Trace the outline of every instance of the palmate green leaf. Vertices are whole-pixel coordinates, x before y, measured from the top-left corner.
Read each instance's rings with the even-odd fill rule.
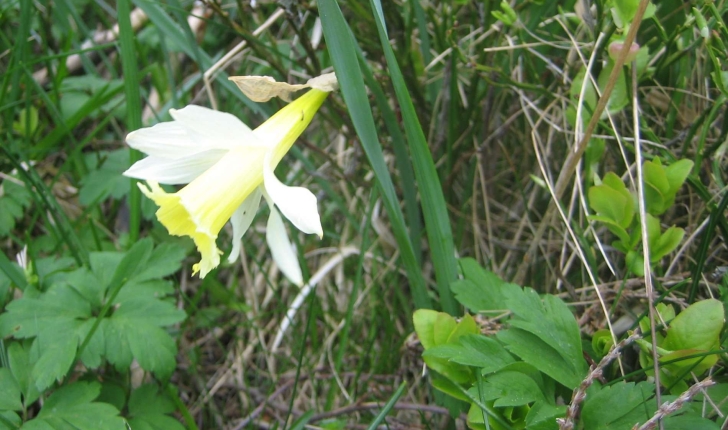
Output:
[[[34,387],[41,391],[65,376],[78,357],[88,369],[99,367],[106,359],[123,371],[135,357],[143,369],[153,372],[163,378],[168,376],[175,367],[176,343],[162,327],[174,324],[185,318],[185,313],[173,304],[159,299],[174,290],[170,283],[155,278],[170,272],[179,265],[182,254],[168,246],[160,247],[161,251],[153,257],[152,240],[141,240],[128,253],[108,252],[92,253],[89,258],[91,269],[82,268],[69,273],[50,286],[47,292],[30,294],[26,292],[25,296],[10,303],[0,318],[0,336],[12,335],[17,338],[34,338],[24,365],[32,369],[29,376],[20,382],[23,387],[31,380]],[[138,278],[141,282],[133,282],[129,292],[112,297],[111,285],[123,291],[129,278]],[[109,309],[108,313],[102,315],[102,309]],[[148,268],[151,263],[160,267]]]
[[[0,184],[0,207],[3,207],[0,211],[0,237],[6,236],[15,226],[16,221],[22,217],[25,211],[30,205],[32,197],[29,191],[22,185],[7,179]]]
[[[104,403],[92,402],[100,394],[100,383],[76,382],[56,391],[47,399],[36,418],[25,423],[20,429],[25,430],[97,430],[102,429],[107,430],[126,430],[126,424],[119,415],[119,411],[111,405]]]
[[[515,362],[514,358],[508,353],[498,341],[479,334],[469,334],[459,338],[456,343],[440,345],[434,347],[427,350],[423,353],[424,358],[430,356],[445,359],[452,362],[460,364],[479,368],[483,374],[495,372],[512,363]]]
[[[90,317],[91,307],[73,289],[66,285],[56,285],[39,298],[21,298],[10,303],[5,313],[0,316],[0,332],[3,336],[12,335],[17,338],[35,338],[32,345],[30,359],[34,364],[31,374],[38,389],[43,390],[64,376],[72,364],[78,343],[77,330],[82,323],[82,319]]]
[[[23,406],[21,400],[21,392],[20,387],[14,376],[9,368],[0,368],[0,394],[0,411],[4,410],[7,411],[17,411],[21,410]]]
[[[184,427],[175,419],[167,415],[175,411],[176,408],[173,402],[153,384],[145,384],[133,391],[129,399],[128,408],[130,417],[129,422],[130,427],[135,430],[184,430]]]
[[[22,424],[22,420],[18,414],[12,411],[0,411],[0,430],[15,430],[19,428]]]
[[[559,352],[535,335],[529,332],[515,328],[499,331],[496,337],[505,344],[507,350],[516,355],[526,362],[568,388],[573,389],[578,385],[586,374],[581,368],[575,369],[572,363],[566,361]]]
[[[494,401],[494,407],[509,407],[527,405],[533,402],[540,401],[545,402],[544,395],[535,381],[527,375],[519,372],[511,371],[500,371],[492,375],[486,377],[482,386],[482,390],[479,392],[477,387],[473,387],[469,390],[471,394],[477,398],[482,395],[483,399],[487,401]]]
[[[41,391],[49,387],[56,381],[61,381],[70,369],[76,355],[79,339],[77,331],[83,323],[79,320],[62,321],[53,326],[48,327],[39,334],[32,343],[30,359],[34,362],[31,376],[35,381],[36,387]]]
[[[492,272],[482,268],[478,262],[471,258],[463,258],[459,260],[460,270],[464,279],[456,281],[451,284],[451,288],[457,300],[472,312],[497,311],[501,312],[507,309],[506,300],[513,295],[520,293],[521,287],[515,284],[505,282],[499,277]]]
[[[102,151],[86,155],[86,164],[90,167],[90,172],[82,179],[79,194],[79,200],[83,205],[88,206],[101,202],[110,196],[116,199],[120,198],[129,191],[129,178],[122,176],[122,174],[129,166],[129,157],[127,148],[114,151]]]
[[[529,430],[557,430],[558,426],[556,419],[565,416],[567,407],[566,405],[556,406],[542,401],[538,401],[533,404],[526,418],[526,428]]]
[[[508,307],[516,317],[510,321],[511,326],[531,333],[538,337],[557,352],[576,375],[586,376],[586,366],[583,359],[579,327],[573,315],[565,304],[558,297],[551,295],[546,295],[542,298],[533,290],[525,287],[522,294],[507,301]]]
[[[31,342],[27,341],[24,342],[12,342],[8,347],[7,351],[9,367],[17,384],[23,396],[23,401],[26,406],[31,404],[39,398],[40,394],[31,376],[32,365],[29,352],[24,346],[23,343],[27,344],[29,350]]]
[[[620,430],[632,427],[639,422],[644,422],[651,417],[656,408],[656,401],[652,397],[654,393],[654,384],[647,382],[641,382],[637,384],[631,383],[617,383],[611,386],[601,387],[597,384],[593,385],[587,392],[587,396],[582,409],[581,418],[583,428],[593,430]]]
[[[104,328],[106,335],[107,352],[110,362],[126,367],[130,364],[132,356],[136,358],[142,368],[157,374],[160,378],[165,379],[171,374],[175,367],[176,345],[174,341],[168,333],[160,327],[176,323],[186,318],[184,312],[175,308],[174,305],[164,302],[140,299],[123,302],[108,321],[108,326]]]

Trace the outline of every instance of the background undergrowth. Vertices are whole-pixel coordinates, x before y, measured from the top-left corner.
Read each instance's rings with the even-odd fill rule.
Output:
[[[625,428],[650,418],[657,408],[652,349],[691,351],[706,359],[662,386],[669,402],[691,387],[689,413],[721,428],[728,415],[722,306],[712,323],[686,329],[684,340],[706,335],[706,344],[690,345],[665,332],[669,321],[691,305],[713,297],[723,302],[728,285],[726,161],[728,126],[723,107],[728,96],[726,3],[663,0],[637,14],[637,1],[383,1],[319,1],[177,0],[0,0],[0,393],[0,428],[123,428],[125,419],[133,429],[214,428],[456,428],[524,428],[529,410],[501,409],[488,398],[453,400],[431,386],[423,364],[452,380],[451,368],[426,355],[465,367],[460,385],[484,388],[480,362],[454,359],[454,348],[421,354],[442,342],[414,336],[413,312],[427,307],[461,318],[420,314],[423,327],[462,327],[470,342],[486,342],[523,316],[501,296],[484,305],[463,293],[463,282],[498,290],[505,281],[560,299],[576,320],[574,359],[574,374],[561,379],[538,367],[556,388],[543,390],[559,405],[574,405],[571,392],[613,345],[641,327],[641,341],[623,346],[619,360],[606,367],[600,384],[630,381],[633,394],[652,408]],[[279,100],[253,104],[226,77],[264,74],[293,84],[335,69],[343,88],[331,95],[277,171],[284,183],[306,186],[318,196],[325,238],[292,234],[305,275],[314,287],[308,295],[286,281],[269,258],[262,215],[243,239],[244,259],[223,265],[203,280],[190,276],[196,256],[191,240],[170,236],[154,217],[155,207],[122,172],[141,157],[123,143],[127,132],[170,119],[169,109],[196,104],[230,112],[254,128],[285,104]],[[605,423],[587,402],[577,427],[594,429]],[[625,58],[619,51],[633,26],[640,50]],[[695,356],[686,353],[663,360],[667,371]],[[717,386],[695,385],[709,371]],[[215,72],[207,72],[231,51],[237,52]],[[609,410],[607,389],[595,397]],[[610,387],[613,400],[627,383]],[[597,103],[604,90],[610,92],[606,106]],[[553,418],[567,414],[554,406]]]

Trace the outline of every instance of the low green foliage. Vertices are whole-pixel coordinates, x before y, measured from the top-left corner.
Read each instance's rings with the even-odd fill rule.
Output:
[[[700,375],[716,364],[718,360],[717,352],[720,342],[720,337],[725,321],[723,304],[714,298],[694,303],[676,316],[672,306],[660,303],[656,308],[659,314],[659,320],[665,324],[662,330],[658,330],[656,341],[658,358],[661,363],[660,370],[660,382],[674,394],[678,394],[687,390],[689,384],[693,379],[693,374]],[[640,364],[646,369],[648,374],[653,374],[653,348],[651,336],[647,336],[638,341],[640,348]],[[640,320],[640,327],[643,333],[650,334],[650,325],[647,317]]]
[[[0,334],[16,339],[6,343],[9,367],[0,369],[0,384],[8,394],[0,408],[10,411],[26,410],[45,392],[60,384],[60,388],[49,397],[37,417],[25,424],[23,428],[42,428],[40,421],[46,420],[52,428],[60,428],[51,423],[68,415],[78,428],[112,428],[118,424],[124,427],[121,418],[103,418],[117,416],[119,411],[106,403],[89,403],[99,395],[99,384],[67,383],[67,378],[76,373],[72,366],[77,362],[89,369],[99,369],[108,364],[122,374],[129,371],[132,360],[136,360],[141,368],[152,373],[163,381],[169,378],[176,365],[176,343],[165,328],[184,320],[186,314],[164,297],[174,291],[172,283],[162,279],[178,270],[183,256],[182,249],[169,245],[153,246],[150,238],[137,242],[128,252],[99,252],[90,254],[91,266],[74,269],[52,260],[39,261],[33,279],[22,292],[22,297],[9,303],[0,318]],[[146,396],[144,403],[155,404],[150,399],[149,388],[131,396],[129,407],[131,416],[148,414],[154,411],[132,402],[139,396]],[[47,412],[53,398],[59,402],[59,412]],[[174,409],[159,407],[156,413],[162,415]],[[164,418],[153,416],[150,420],[164,422]]]
[[[487,429],[557,429],[556,419],[565,417],[566,407],[556,404],[559,397],[566,398],[588,376],[581,337],[575,318],[562,300],[552,295],[539,296],[533,290],[506,283],[471,259],[460,260],[463,279],[452,284],[456,298],[472,312],[491,312],[496,309],[509,309],[509,314],[501,313],[505,327],[492,336],[481,335],[474,319],[468,313],[459,321],[446,314],[429,310],[415,311],[413,318],[415,329],[424,348],[423,359],[433,373],[431,381],[434,387],[461,401],[469,403],[468,426],[474,429],[486,429],[485,416],[489,420]],[[676,317],[670,306],[658,305],[661,317],[671,322],[666,335],[659,337],[660,355],[665,364],[661,369],[662,382],[678,394],[688,389],[682,380],[691,378],[689,371],[699,376],[716,363],[718,357],[715,353],[724,321],[722,304],[716,300],[705,300],[690,306]],[[610,385],[593,384],[588,390],[581,414],[580,429],[623,429],[649,420],[657,409],[654,383],[644,382],[620,382]],[[678,429],[690,424],[702,429],[718,428],[715,423],[704,418],[698,410],[687,410],[664,421],[667,429]],[[614,345],[608,332],[594,335],[594,348],[602,357]],[[649,337],[640,341],[640,361],[645,368],[653,366],[647,353],[651,344]],[[649,333],[649,327],[643,319],[640,324],[644,333]]]
[[[642,240],[642,226],[638,212],[636,197],[629,191],[624,183],[616,174],[609,172],[604,177],[601,184],[590,187],[588,193],[589,205],[598,215],[591,215],[589,219],[603,224],[619,239],[611,245],[626,255],[626,264],[630,271],[640,276],[644,274],[644,264],[640,245]],[[671,226],[663,232],[658,217],[674,205],[675,197],[687,178],[693,166],[693,162],[689,160],[680,160],[666,167],[657,158],[644,163],[645,199],[647,233],[651,264],[653,265],[677,248],[682,241],[685,233],[682,228]]]

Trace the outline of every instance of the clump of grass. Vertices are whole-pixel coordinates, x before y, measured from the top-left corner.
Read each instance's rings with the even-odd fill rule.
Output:
[[[277,172],[284,182],[304,185],[318,195],[325,234],[322,242],[304,235],[292,235],[306,279],[317,280],[304,294],[282,278],[269,258],[261,216],[244,241],[244,258],[202,280],[189,277],[190,257],[173,276],[176,304],[188,317],[171,330],[179,346],[176,369],[168,380],[155,380],[170,394],[176,416],[192,429],[320,425],[363,427],[378,419],[387,401],[386,422],[391,426],[436,426],[448,420],[447,409],[422,376],[422,362],[411,338],[413,310],[426,306],[462,314],[448,287],[457,276],[456,256],[471,256],[504,279],[564,298],[571,304],[585,338],[612,322],[618,338],[657,300],[687,305],[727,287],[720,271],[728,265],[726,207],[724,92],[720,89],[721,37],[706,38],[696,29],[694,15],[684,2],[662,2],[655,16],[642,22],[636,40],[649,51],[643,75],[624,74],[625,105],[595,119],[592,138],[581,141],[588,122],[575,126],[575,110],[590,118],[594,108],[575,85],[589,68],[596,79],[606,67],[609,37],[618,33],[602,0],[587,9],[550,2],[516,4],[517,21],[507,24],[496,18],[494,2],[361,2],[275,3],[167,1],[163,3],[66,1],[46,5],[27,1],[0,3],[2,82],[0,97],[2,192],[0,196],[0,306],[22,297],[26,284],[39,284],[73,267],[89,267],[91,252],[128,250],[143,236],[192,251],[192,243],[169,236],[153,217],[154,209],[120,173],[138,157],[123,144],[128,131],[169,119],[168,109],[194,104],[216,107],[256,126],[284,103],[253,104],[226,79],[228,75],[266,75],[295,83],[335,68],[343,89],[327,101],[315,121]],[[654,267],[654,297],[648,296],[643,278],[628,273],[623,255],[613,249],[609,232],[588,220],[587,190],[607,172],[636,176],[636,144],[641,141],[643,158],[694,159],[694,169],[662,223],[682,226],[687,232],[683,246]],[[58,388],[78,377],[127,380],[125,397],[143,381],[155,381],[152,374],[108,366],[93,370],[78,367]],[[702,7],[714,32],[725,32],[722,6]],[[244,40],[245,46],[205,85],[206,71]],[[24,248],[29,264],[20,267],[9,261]],[[48,270],[44,259],[68,260],[70,265]],[[585,150],[584,158],[571,155],[580,142]],[[28,406],[26,419],[38,413],[38,404]],[[7,368],[7,354],[0,348],[0,365]],[[627,357],[626,370],[639,367]]]

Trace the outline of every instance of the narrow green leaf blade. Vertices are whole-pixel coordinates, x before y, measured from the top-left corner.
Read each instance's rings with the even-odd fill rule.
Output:
[[[407,231],[392,180],[386,165],[380,144],[357,58],[355,45],[341,11],[335,0],[323,0],[318,3],[324,35],[340,85],[342,94],[348,108],[354,126],[374,172],[384,204],[387,210],[405,269],[412,288],[416,308],[431,308],[432,304],[428,295],[425,281],[417,262]]]
[[[458,306],[450,289],[450,283],[457,278],[457,269],[453,239],[447,208],[439,178],[427,143],[395,55],[387,36],[380,0],[371,0],[372,7],[389,71],[401,110],[405,131],[408,141],[421,197],[427,235],[435,270],[439,296],[443,310],[453,315],[460,314]]]

